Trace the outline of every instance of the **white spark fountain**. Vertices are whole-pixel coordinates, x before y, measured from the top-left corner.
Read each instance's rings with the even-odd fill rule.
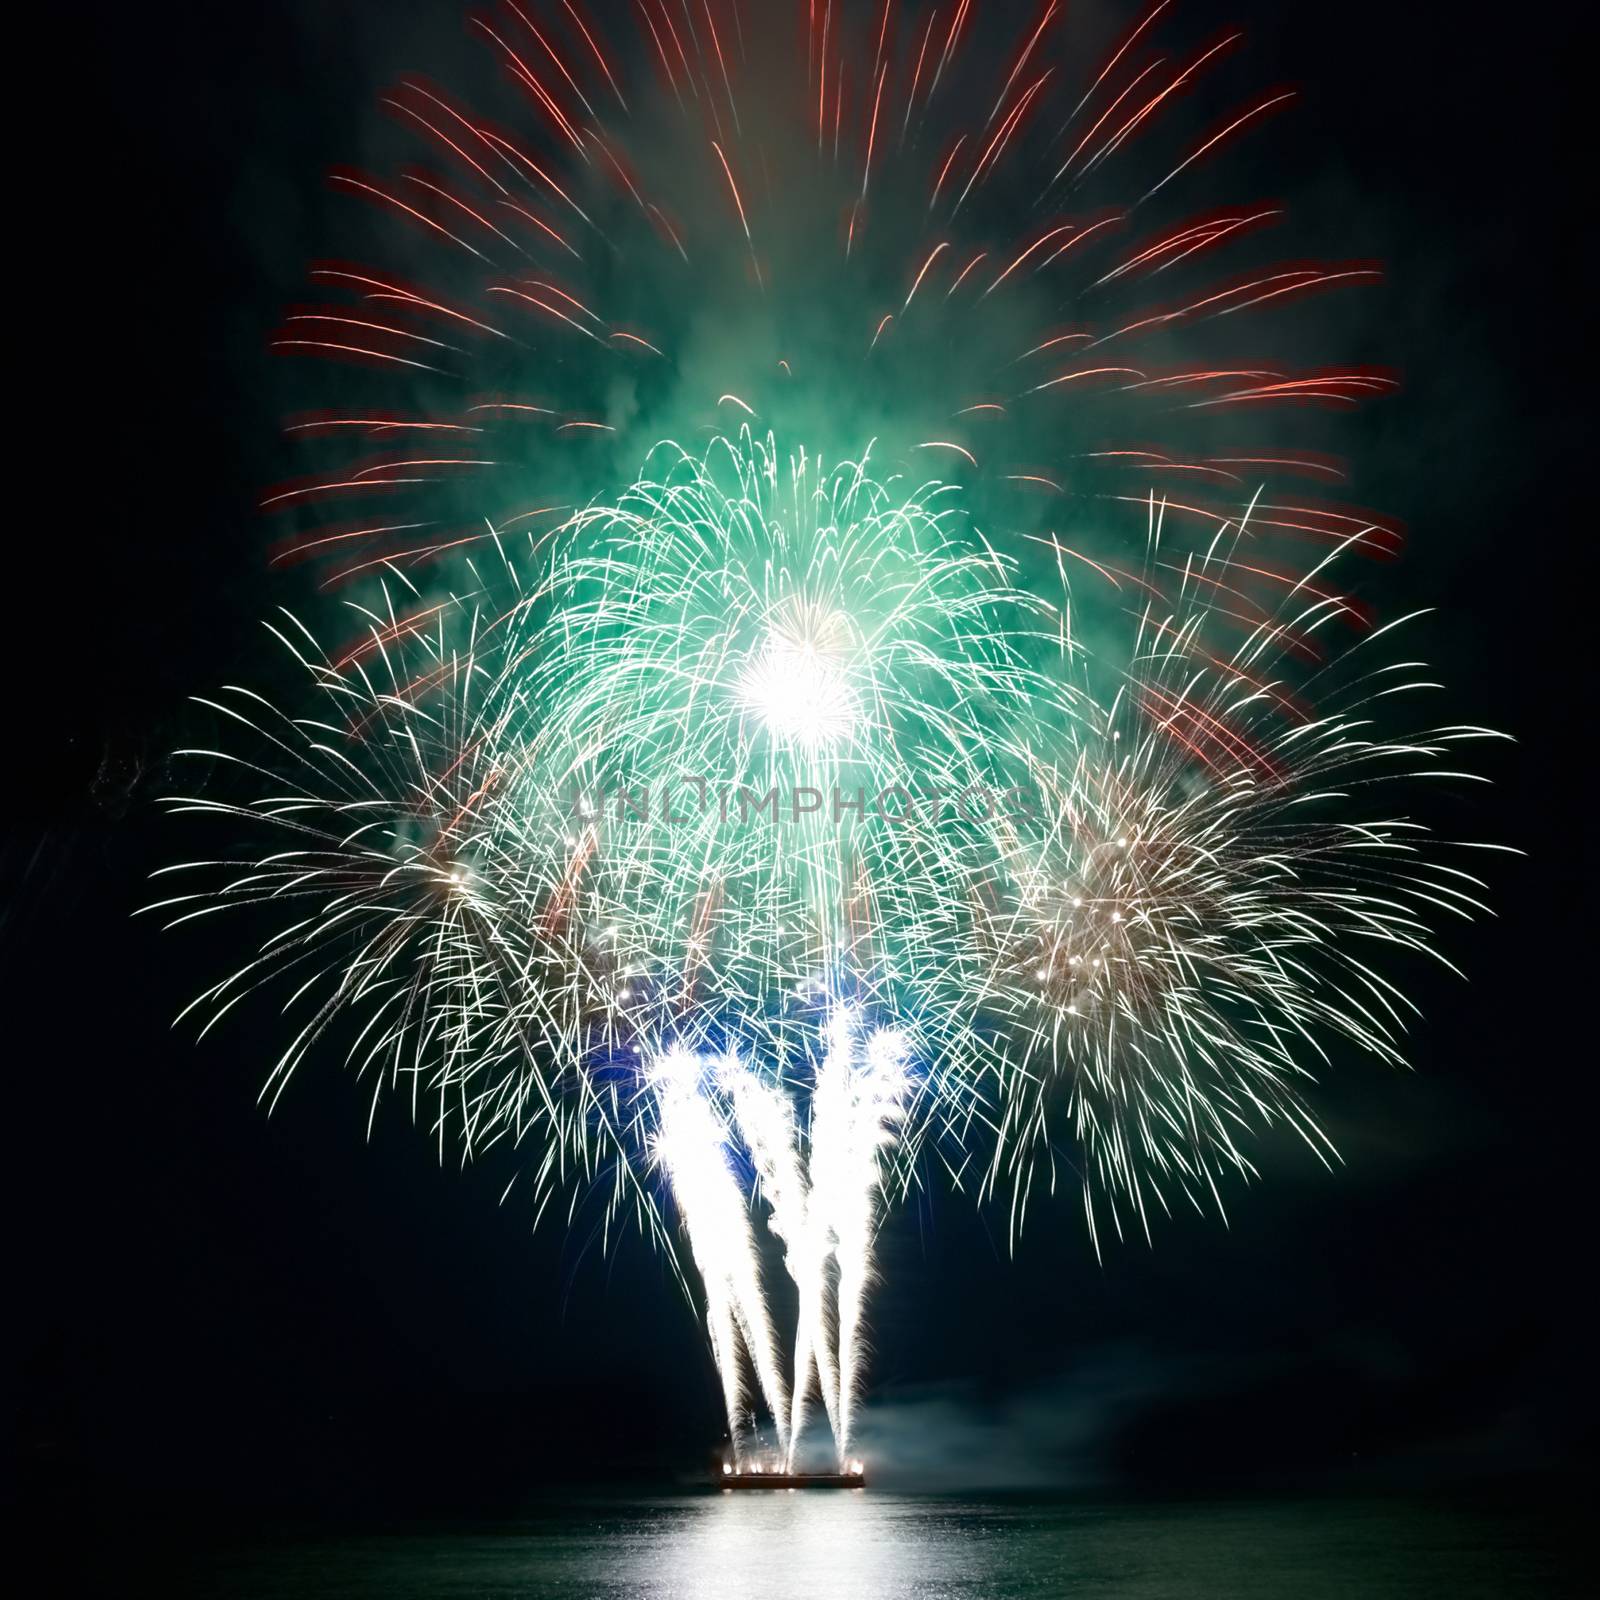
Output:
[[[743,1453],[744,1386],[738,1346],[741,1338],[775,1425],[785,1469],[792,1471],[814,1379],[822,1398],[843,1471],[848,1462],[862,1370],[862,1321],[882,1186],[880,1154],[895,1139],[908,1088],[906,1040],[897,1030],[877,1029],[866,1034],[854,1008],[839,1008],[826,1025],[826,1048],[811,1091],[809,1139],[805,1140],[790,1095],[733,1051],[713,1062],[677,1048],[660,1057],[649,1074],[658,1102],[657,1157],[668,1176],[705,1286],[708,1328],[725,1395],[736,1457]],[[703,1091],[708,1078],[725,1095],[753,1165],[757,1187],[799,1295],[788,1406],[758,1267],[749,1206],[729,1162],[727,1126]],[[830,1278],[834,1288],[835,1315],[828,1317]]]
[[[657,1099],[656,1158],[667,1174],[705,1290],[708,1329],[723,1388],[731,1440],[737,1457],[743,1455],[745,1393],[737,1349],[740,1340],[754,1367],[763,1397],[777,1427],[780,1448],[787,1454],[787,1397],[763,1292],[749,1209],[729,1161],[728,1130],[701,1089],[706,1062],[684,1049],[672,1049],[653,1064],[648,1077]]]

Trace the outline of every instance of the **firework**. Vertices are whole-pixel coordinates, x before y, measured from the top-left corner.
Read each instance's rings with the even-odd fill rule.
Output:
[[[1336,494],[1343,470],[1304,442],[1305,407],[1348,407],[1391,386],[1383,372],[1233,352],[1244,313],[1270,349],[1269,307],[1375,277],[1366,263],[1264,261],[1257,244],[1281,208],[1218,200],[1202,169],[1291,98],[1236,87],[1231,36],[1188,44],[1162,2],[1108,40],[1049,0],[1021,22],[980,6],[679,7],[642,0],[628,41],[568,1],[504,5],[473,20],[519,99],[509,118],[408,79],[385,102],[439,166],[339,175],[407,266],[319,266],[320,304],[292,311],[275,343],[338,363],[337,405],[298,418],[309,470],[268,496],[282,561],[321,561],[324,584],[351,586],[352,635],[324,647],[293,618],[274,629],[311,685],[310,707],[237,689],[207,703],[226,729],[214,778],[175,806],[211,815],[231,841],[162,906],[179,923],[229,909],[259,931],[254,955],[195,1002],[214,1019],[270,983],[303,1018],[266,1082],[272,1100],[313,1049],[334,1050],[470,1154],[504,1139],[525,1151],[539,1203],[595,1187],[672,1249],[675,1213],[699,1279],[736,1457],[755,1448],[754,1393],[790,1466],[817,1394],[844,1461],[855,1428],[875,1227],[926,1157],[1009,1201],[1015,1231],[1037,1186],[1076,1168],[1093,1237],[1181,1202],[1218,1205],[1224,1177],[1251,1173],[1250,1136],[1282,1123],[1330,1158],[1302,1089],[1337,1041],[1397,1063],[1408,1005],[1386,958],[1429,951],[1433,919],[1480,910],[1479,884],[1403,810],[1412,779],[1459,776],[1446,757],[1478,727],[1396,734],[1388,712],[1425,685],[1332,578],[1336,560],[1394,553],[1397,531]],[[781,1246],[799,1308],[787,1369],[764,1294],[759,1217]]]
[[[906,1042],[898,1032],[879,1028],[865,1035],[857,1010],[839,1006],[823,1022],[824,1051],[806,1083],[789,1083],[734,1051],[713,1062],[676,1049],[650,1068],[649,1080],[656,1088],[656,1157],[667,1169],[705,1287],[707,1325],[727,1396],[736,1460],[748,1432],[740,1423],[739,1353],[730,1331],[736,1321],[775,1425],[782,1465],[793,1471],[813,1377],[819,1387],[843,1472],[848,1462],[860,1379],[863,1308],[870,1277],[884,1154],[895,1142],[907,1095]],[[769,1226],[785,1247],[785,1265],[799,1292],[799,1312],[793,1344],[791,1410],[785,1411],[783,1380],[776,1374],[750,1237],[749,1200],[729,1172],[729,1126],[708,1095],[709,1087],[727,1102],[756,1172],[756,1192],[768,1208]],[[808,1106],[807,1130],[802,1134],[795,1101]]]
[[[251,990],[280,981],[310,1014],[268,1081],[272,1096],[331,1027],[379,1094],[404,1085],[415,1109],[425,1092],[439,1141],[454,1124],[471,1152],[504,1137],[533,1143],[540,1195],[611,1165],[611,1201],[645,1203],[631,1172],[647,1143],[636,1080],[641,1058],[668,1043],[701,1050],[732,1022],[782,1058],[821,1000],[850,995],[914,1021],[939,958],[924,936],[931,902],[966,895],[968,863],[992,854],[990,811],[1040,759],[1029,743],[1073,713],[1037,662],[1063,650],[1054,608],[1011,587],[1006,561],[963,529],[944,489],[894,494],[854,462],[824,470],[743,435],[697,460],[671,450],[668,473],[572,518],[529,559],[506,551],[461,594],[426,605],[398,575],[381,612],[358,607],[365,634],[335,654],[292,619],[273,630],[313,689],[319,708],[292,716],[248,690],[208,703],[245,748],[184,753],[223,765],[208,794],[172,802],[228,823],[235,855],[171,869],[195,886],[157,906],[181,923],[223,909],[252,910],[266,934],[257,955],[194,1002],[219,1017]],[[918,1097],[942,1117],[976,1090],[977,1062],[944,1027],[940,1058]],[[916,1133],[897,1144],[908,1175]]]
[[[291,424],[307,453],[301,476],[266,497],[280,530],[279,559],[318,561],[328,583],[437,564],[499,535],[552,525],[607,484],[628,482],[659,438],[695,441],[750,420],[831,459],[854,460],[874,437],[888,471],[959,479],[979,520],[1021,532],[1056,533],[1089,561],[1126,549],[1152,486],[1169,501],[1169,524],[1204,542],[1265,484],[1259,525],[1328,541],[1351,508],[1319,498],[1343,483],[1313,415],[1383,394],[1394,380],[1317,348],[1315,321],[1274,311],[1376,280],[1370,262],[1275,258],[1267,249],[1285,210],[1217,177],[1216,163],[1288,107],[1293,93],[1261,88],[1238,33],[1200,38],[1166,0],[1115,25],[1050,0],[1026,13],[994,5],[708,4],[684,8],[651,0],[609,18],[576,5],[506,1],[471,19],[471,30],[506,82],[477,106],[422,78],[404,78],[383,99],[397,126],[384,170],[333,174],[352,204],[350,260],[313,270],[314,301],[291,312],[274,344],[323,368],[311,409]]]
[[[813,1201],[802,1152],[801,1135],[791,1094],[733,1054],[722,1064],[721,1085],[730,1098],[738,1129],[752,1160],[759,1193],[769,1209],[767,1226],[783,1247],[786,1268],[797,1289],[799,1300],[793,1345],[791,1411],[788,1421],[789,1453],[786,1466],[793,1468],[795,1452],[803,1433],[812,1380],[816,1379],[834,1438],[841,1438],[837,1379],[827,1331],[827,1283],[824,1275],[829,1252],[826,1228]]]
[[[880,1158],[905,1110],[907,1043],[897,1031],[879,1029],[863,1041],[858,1017],[843,1009],[830,1021],[825,1055],[818,1071],[813,1102],[811,1144],[813,1226],[828,1232],[837,1266],[837,1440],[842,1464],[850,1449],[861,1374],[862,1314],[872,1271],[872,1247],[877,1224],[876,1205],[882,1178]]]
[[[208,1029],[254,991],[277,986],[286,1012],[303,1016],[262,1089],[273,1104],[314,1047],[338,1052],[371,1084],[371,1114],[388,1093],[428,1121],[442,1151],[454,1136],[468,1155],[505,1137],[532,1142],[539,1205],[580,1176],[608,1178],[613,1206],[633,1201],[647,1227],[657,1216],[630,1163],[617,1161],[619,1104],[606,1090],[607,1047],[622,1048],[612,1023],[625,982],[610,951],[581,937],[570,914],[572,887],[582,869],[582,840],[522,816],[512,828],[496,799],[515,764],[514,720],[522,700],[504,673],[506,634],[489,595],[506,584],[500,573],[472,593],[425,605],[409,593],[380,612],[359,607],[366,635],[334,655],[292,616],[270,629],[309,682],[313,703],[290,715],[258,692],[237,687],[204,702],[228,737],[219,747],[178,752],[207,773],[202,792],[171,797],[172,810],[212,818],[229,852],[163,870],[185,887],[149,907],[175,927],[223,912],[248,920],[260,938],[253,956],[191,1002]]]
[[[182,920],[232,906],[278,917],[255,959],[201,997],[219,1015],[257,984],[286,979],[313,1011],[268,1081],[272,1092],[337,1020],[375,1084],[428,1093],[439,1138],[455,1122],[467,1147],[532,1138],[540,1194],[605,1167],[612,1197],[661,1227],[647,1172],[664,1171],[698,1271],[737,1454],[748,1436],[741,1362],[750,1362],[785,1460],[792,1463],[815,1378],[842,1460],[850,1448],[860,1372],[860,1329],[880,1197],[907,1183],[925,1139],[964,1155],[975,1115],[998,1133],[983,1190],[1009,1185],[1017,1228],[1037,1173],[1057,1179],[1056,1107],[1065,1101],[1092,1233],[1102,1195],[1120,1233],[1125,1202],[1148,1232],[1149,1205],[1217,1200],[1224,1173],[1252,1173],[1247,1134],[1282,1122],[1331,1155],[1299,1090],[1336,1038],[1396,1063],[1406,1000],[1372,960],[1378,946],[1426,953],[1433,913],[1478,911],[1478,880],[1430,851],[1422,828],[1381,803],[1419,774],[1461,778],[1441,757],[1488,730],[1453,725],[1406,738],[1385,731],[1387,706],[1432,685],[1381,654],[1387,628],[1336,641],[1359,618],[1320,568],[1295,577],[1251,560],[1248,517],[1201,558],[1167,561],[1156,506],[1128,645],[1088,653],[1070,636],[1071,591],[1030,603],[1004,582],[1005,563],[939,524],[937,486],[900,503],[853,465],[817,479],[795,466],[787,505],[773,504],[775,454],[746,439],[714,447],[736,464],[737,499],[715,486],[703,461],[571,520],[531,579],[507,572],[444,605],[367,615],[368,640],[335,659],[280,630],[326,704],[320,714],[288,719],[244,691],[210,704],[251,737],[252,754],[215,756],[254,781],[251,798],[178,800],[271,839],[253,859],[202,862],[209,885],[165,904]],[[885,784],[917,757],[951,787],[1020,776],[1025,806],[938,818],[770,810],[743,816],[608,817],[605,786],[648,791],[681,772],[730,773],[737,789]],[[789,1376],[778,1357],[745,1193],[729,1157],[736,1128],[800,1296]],[[830,1014],[804,1128],[793,1110],[797,1046],[819,1010]],[[782,650],[782,682],[814,673],[820,722],[753,692]],[[909,1023],[860,1042],[862,1008]]]
[[[1410,618],[1349,636],[1355,607],[1326,585],[1330,559],[1308,574],[1271,574],[1279,599],[1262,597],[1245,517],[1226,545],[1182,566],[1172,599],[1145,597],[1123,656],[1087,661],[1079,714],[1055,764],[1039,775],[1043,804],[1034,830],[1012,830],[975,905],[976,920],[942,945],[952,1002],[987,1020],[1005,1079],[997,1154],[985,1184],[1010,1183],[1013,1226],[1019,1228],[1036,1174],[1055,1187],[1060,1159],[1051,1110],[1064,1099],[1090,1229],[1098,1241],[1096,1195],[1107,1198],[1118,1234],[1126,1204],[1148,1236],[1150,1207],[1221,1205],[1219,1179],[1255,1171],[1245,1149],[1249,1133],[1280,1123],[1294,1129],[1325,1162],[1335,1153],[1300,1094],[1337,1039],[1396,1066],[1411,1004],[1383,967],[1401,953],[1430,955],[1434,922],[1484,911],[1481,880],[1459,865],[1486,845],[1438,839],[1403,809],[1419,780],[1475,781],[1449,762],[1459,745],[1501,736],[1475,725],[1397,732],[1391,708],[1438,689],[1416,661],[1387,659],[1387,636]],[[1159,567],[1159,520],[1152,514],[1152,567]]]
[[[745,434],[695,459],[670,446],[621,500],[578,513],[556,538],[547,581],[518,609],[515,660],[524,707],[518,769],[497,801],[518,818],[564,813],[592,844],[574,895],[574,916],[635,975],[631,1025],[646,1033],[732,1008],[745,1018],[804,1006],[813,995],[864,988],[889,1010],[912,1008],[923,951],[914,933],[926,897],[962,893],[957,864],[989,826],[978,814],[1002,804],[1038,759],[1032,744],[1072,714],[1043,663],[1063,650],[1056,609],[1010,583],[1011,564],[964,527],[959,506],[936,484],[915,493],[876,482],[857,461],[825,467]]]
[[[708,1064],[680,1047],[651,1062],[646,1075],[654,1094],[657,1125],[653,1155],[667,1173],[689,1240],[704,1291],[708,1329],[724,1390],[730,1436],[737,1454],[745,1436],[739,1353],[741,1344],[756,1372],[764,1400],[776,1424],[780,1449],[787,1450],[788,1392],[780,1372],[755,1250],[747,1200],[729,1165],[728,1131],[699,1086]]]

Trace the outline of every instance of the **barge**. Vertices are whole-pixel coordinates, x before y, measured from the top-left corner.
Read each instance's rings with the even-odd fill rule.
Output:
[[[776,1467],[763,1469],[759,1466],[737,1467],[725,1462],[720,1479],[713,1485],[726,1492],[754,1490],[772,1491],[806,1489],[864,1489],[866,1484],[864,1463],[852,1460],[835,1472],[816,1473],[787,1471]]]

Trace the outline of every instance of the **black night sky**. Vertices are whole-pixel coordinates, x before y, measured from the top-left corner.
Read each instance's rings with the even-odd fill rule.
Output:
[[[335,1070],[304,1075],[270,1121],[257,1106],[271,1010],[196,1043],[169,1022],[194,991],[184,949],[132,916],[151,870],[183,848],[153,802],[186,727],[185,697],[248,672],[260,616],[296,591],[264,570],[259,487],[285,470],[274,430],[282,400],[265,340],[334,213],[321,174],[360,148],[376,94],[399,69],[461,44],[450,4],[240,0],[232,5],[78,8],[49,63],[71,116],[46,123],[50,223],[27,229],[31,303],[53,308],[44,365],[45,483],[26,429],[12,477],[44,492],[12,527],[15,729],[2,868],[14,1321],[21,1480],[45,1527],[485,1513],[524,1503],[560,1471],[668,1478],[699,1466],[719,1415],[714,1379],[690,1306],[636,1237],[605,1254],[591,1218],[533,1233],[502,1158],[463,1171],[395,1111],[364,1141],[365,1091]],[[1580,339],[1592,272],[1580,236],[1589,180],[1556,130],[1568,58],[1558,17],[1441,7],[1226,0],[1271,71],[1304,87],[1306,103],[1283,132],[1316,178],[1301,212],[1338,227],[1347,255],[1381,257],[1390,277],[1365,305],[1364,337],[1406,375],[1403,392],[1366,412],[1355,454],[1363,497],[1406,521],[1410,541],[1385,603],[1438,605],[1421,641],[1451,686],[1451,710],[1518,736],[1481,757],[1495,785],[1444,806],[1444,823],[1530,852],[1489,862],[1497,919],[1445,928],[1440,944],[1470,980],[1409,968],[1422,1011],[1409,1075],[1348,1059],[1312,1095],[1347,1162],[1331,1175],[1291,1141],[1268,1142],[1262,1183],[1228,1193],[1232,1226],[1183,1215],[1095,1261],[1072,1194],[1036,1211],[1013,1261],[998,1217],[937,1191],[895,1215],[884,1242],[869,1406],[914,1475],[951,1453],[983,1458],[986,1479],[1134,1494],[1520,1484],[1532,1498],[1560,1498],[1592,1417],[1590,925],[1587,594],[1589,418]]]

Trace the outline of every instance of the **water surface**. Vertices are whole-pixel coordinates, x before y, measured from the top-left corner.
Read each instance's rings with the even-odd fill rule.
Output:
[[[430,1527],[379,1535],[296,1537],[232,1545],[197,1556],[190,1571],[171,1575],[192,1592],[240,1597],[415,1596],[422,1600],[596,1600],[616,1596],[677,1600],[983,1600],[1057,1596],[1127,1600],[1350,1596],[1453,1600],[1564,1593],[1563,1566],[1542,1518],[1527,1510],[1399,1500],[1339,1500],[1131,1506],[1034,1497],[916,1498],[871,1491],[706,1495],[552,1505],[525,1520],[488,1527]]]

